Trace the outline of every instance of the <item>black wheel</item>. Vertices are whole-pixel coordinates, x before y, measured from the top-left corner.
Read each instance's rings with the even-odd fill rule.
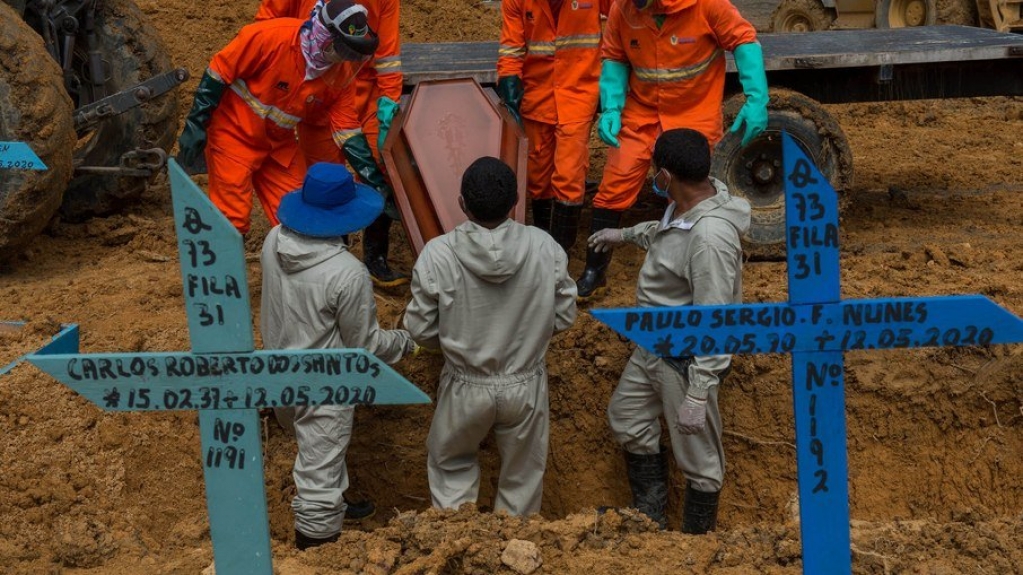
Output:
[[[171,60],[155,29],[147,23],[142,13],[132,0],[100,0],[96,15],[99,49],[103,56],[108,78],[100,93],[92,88],[86,67],[87,57],[85,42],[78,42],[73,63],[74,83],[70,91],[77,106],[85,105],[105,96],[121,91],[171,69]],[[79,143],[74,156],[76,166],[119,166],[123,155],[136,149],[160,148],[167,152],[173,146],[177,132],[177,98],[173,90],[138,107],[96,125],[87,133],[79,134]],[[147,182],[144,178],[89,174],[80,174],[73,179],[66,193],[60,213],[66,220],[82,220],[92,216],[108,214],[134,202],[144,191]]]
[[[714,149],[712,175],[726,184],[732,193],[747,198],[753,209],[751,227],[744,238],[745,250],[756,257],[777,257],[785,253],[785,198],[783,172],[781,131],[785,131],[793,137],[840,194],[852,185],[852,154],[847,140],[837,121],[815,101],[796,92],[783,89],[772,89],[770,93],[768,128],[745,147],[741,146],[742,131],[727,133]],[[727,99],[724,108],[725,127],[730,126],[744,102],[742,94]]]
[[[45,227],[60,205],[63,194],[72,172],[72,153],[76,141],[72,119],[73,106],[64,89],[60,68],[48,54],[40,38],[13,9],[0,1],[0,141],[26,142],[49,169],[45,171],[0,168],[0,259],[9,258]]]
[[[937,21],[937,7],[936,0],[878,0],[875,9],[875,22],[877,28],[895,28],[936,25]]]
[[[835,20],[834,12],[823,6],[820,0],[783,0],[778,6],[772,15],[770,31],[788,33],[793,32],[797,33],[819,31],[829,29]]]

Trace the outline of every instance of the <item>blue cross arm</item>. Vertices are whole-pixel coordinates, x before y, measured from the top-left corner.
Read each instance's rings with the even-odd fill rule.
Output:
[[[712,306],[691,306],[655,308],[598,309],[591,312],[597,319],[650,352],[662,357],[713,355],[837,351],[926,347],[988,345],[1023,341],[1023,321],[984,296],[975,295],[914,298],[889,298],[870,300],[847,300],[835,303],[807,304],[770,303]]]
[[[121,411],[236,409],[253,409],[290,406],[414,404],[431,402],[429,397],[390,367],[362,349],[340,349],[336,350],[266,350],[244,353],[197,354],[189,353],[75,354],[31,355],[28,361],[76,391],[102,409]]]

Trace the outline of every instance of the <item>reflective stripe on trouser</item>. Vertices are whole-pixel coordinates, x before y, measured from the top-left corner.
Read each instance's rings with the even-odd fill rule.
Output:
[[[554,199],[570,205],[581,205],[584,199],[586,173],[589,166],[589,140],[592,125],[591,121],[562,124],[551,124],[523,118],[523,128],[528,139],[527,190],[531,199]]]
[[[327,538],[341,532],[346,506],[342,495],[349,485],[345,456],[351,438],[354,408],[346,406],[322,406],[318,407],[275,408],[278,420],[287,428],[289,419],[293,428],[298,446],[298,453],[292,470],[297,493],[292,502],[292,507],[295,517],[295,528],[302,533],[314,538]]]
[[[608,417],[613,435],[626,452],[638,454],[657,454],[660,449],[661,426],[658,418],[663,414],[668,425],[673,455],[678,466],[697,490],[707,492],[720,491],[723,481],[725,458],[721,437],[722,430],[717,400],[718,386],[711,387],[707,399],[707,425],[702,433],[691,435],[680,434],[674,424],[677,409],[684,399],[688,386],[687,380],[663,361],[638,347],[633,353],[622,374],[608,408]]]
[[[480,445],[492,427],[501,459],[500,476],[494,506],[495,511],[504,510],[513,515],[525,515],[539,511],[542,499],[543,477],[547,461],[549,426],[549,413],[546,368],[538,367],[528,373],[502,376],[476,377],[450,372],[446,367],[441,376],[435,412],[427,441],[428,453],[428,475],[433,505],[438,508],[457,508],[464,503],[477,501],[480,476],[478,453]]]
[[[656,117],[646,118],[642,121],[632,118],[626,121],[627,108],[622,120],[622,127],[618,135],[619,148],[608,147],[606,162],[598,192],[593,201],[593,207],[622,211],[629,209],[635,202],[649,172],[654,143],[661,132],[660,124]]]
[[[210,199],[241,234],[247,233],[251,225],[252,195],[255,192],[271,225],[275,226],[279,223],[275,215],[281,199],[285,194],[301,187],[305,172],[305,163],[301,153],[294,154],[290,166],[283,166],[268,156],[259,165],[247,164],[212,146],[207,146],[206,155],[208,170],[208,191]]]

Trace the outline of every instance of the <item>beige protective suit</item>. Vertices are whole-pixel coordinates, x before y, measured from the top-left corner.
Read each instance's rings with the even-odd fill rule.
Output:
[[[721,488],[725,463],[717,398],[718,377],[730,366],[731,355],[700,356],[681,362],[687,364],[685,377],[666,362],[641,348],[636,348],[625,368],[609,405],[608,415],[613,434],[627,452],[638,454],[659,454],[660,425],[658,417],[666,414],[674,459],[696,490],[716,493]],[[701,202],[677,219],[671,220],[676,204],[670,204],[661,220],[641,223],[624,231],[624,237],[647,251],[637,284],[637,303],[644,307],[733,304],[742,302],[742,252],[740,237],[750,225],[750,206],[745,199],[730,196],[724,184],[711,178],[718,193]],[[680,434],[674,424],[675,412],[687,394],[707,399],[707,424],[702,434],[688,435]]]
[[[384,362],[394,363],[412,350],[414,345],[406,330],[380,330],[370,278],[365,266],[349,252],[341,238],[313,238],[295,233],[280,225],[271,230],[264,242],[261,258],[262,269],[261,330],[264,349],[299,349],[364,348]],[[292,474],[298,491],[292,503],[297,530],[312,538],[325,539],[341,531],[346,506],[342,495],[349,485],[345,456],[352,432],[353,408],[348,406],[322,406],[314,407],[277,408],[277,415],[283,426],[292,422],[299,449]]]
[[[540,510],[548,447],[549,411],[545,354],[552,335],[570,327],[576,318],[576,286],[567,271],[567,255],[546,232],[508,220],[491,230],[469,221],[428,243],[414,266],[411,299],[403,323],[417,343],[428,348],[440,348],[445,358],[434,416],[428,439],[428,476],[434,507],[454,508],[477,499],[480,473],[477,454],[481,442],[493,427],[502,461],[495,509],[521,516]]]

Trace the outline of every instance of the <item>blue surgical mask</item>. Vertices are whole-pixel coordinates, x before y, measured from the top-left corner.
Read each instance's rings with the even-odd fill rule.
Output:
[[[658,171],[653,180],[652,184],[653,192],[660,197],[668,199],[668,190],[671,180],[671,174],[662,168],[662,169]]]

